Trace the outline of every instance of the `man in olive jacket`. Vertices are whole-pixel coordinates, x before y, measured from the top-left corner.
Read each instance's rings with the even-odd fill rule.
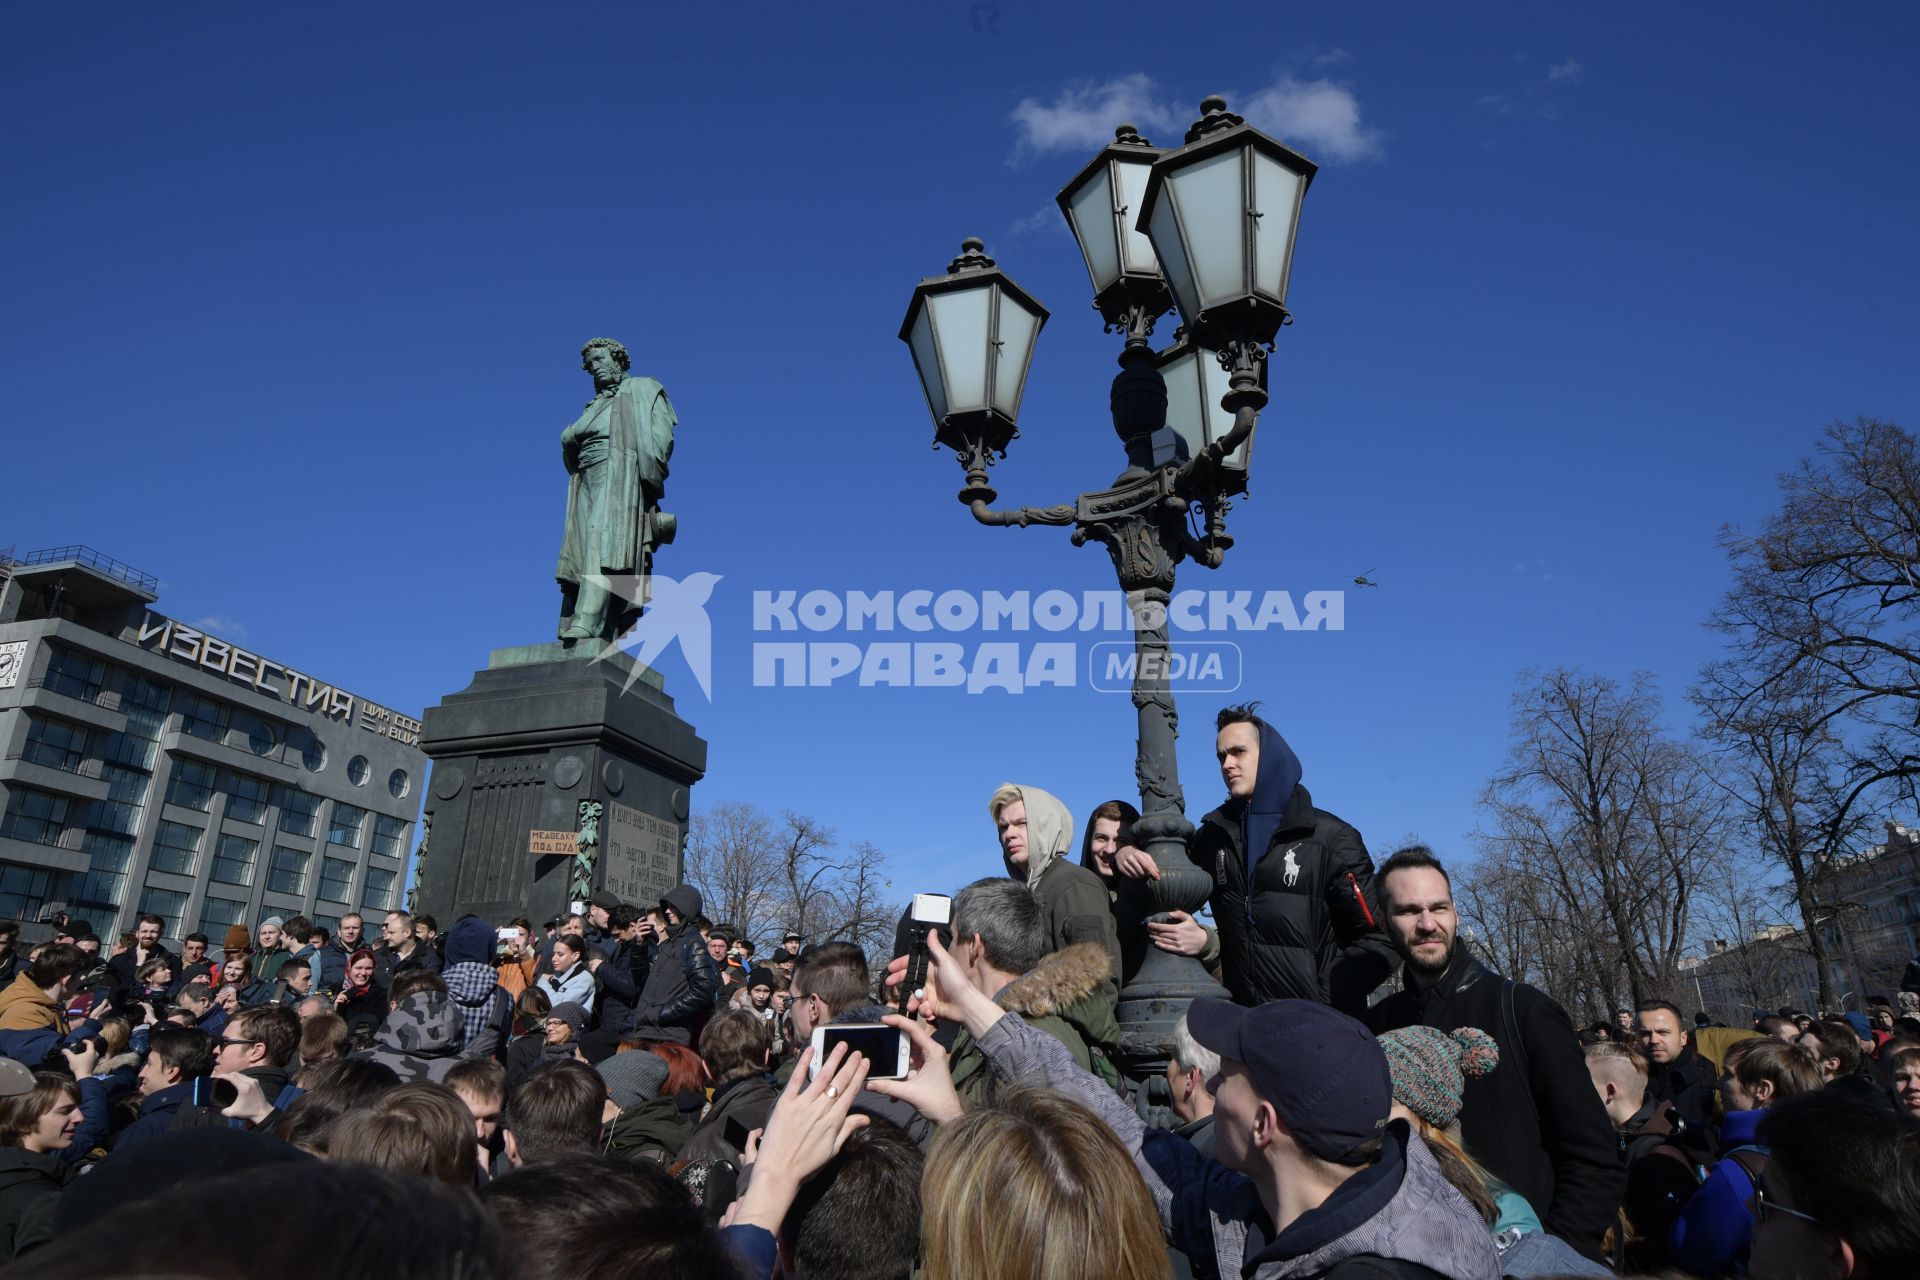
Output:
[[[1372,862],[1357,830],[1334,815],[1315,807],[1302,781],[1303,766],[1281,735],[1248,705],[1220,711],[1216,746],[1229,799],[1203,819],[1187,846],[1190,860],[1213,877],[1212,906],[1218,930],[1224,981],[1235,1003],[1251,1006],[1286,998],[1313,1000],[1358,1017],[1365,1009],[1367,995],[1390,976],[1397,958],[1383,929],[1373,885]],[[1133,877],[1153,874],[1151,860],[1124,850],[1116,869]]]
[[[1110,1004],[1117,997],[1122,976],[1121,951],[1105,885],[1096,874],[1066,857],[1072,835],[1072,817],[1060,799],[1037,787],[1003,784],[994,793],[989,804],[1009,877],[1026,885],[1042,906],[1047,934],[1046,953],[1060,952],[1080,942],[1098,942],[1110,956],[1110,972],[1101,985],[1101,993]]]

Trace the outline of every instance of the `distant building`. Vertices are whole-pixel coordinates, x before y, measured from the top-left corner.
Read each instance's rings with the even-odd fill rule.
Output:
[[[1845,1008],[1862,1008],[1867,997],[1894,994],[1920,928],[1920,835],[1899,822],[1887,821],[1885,841],[1838,860],[1814,881],[1821,937],[1829,957],[1835,997]],[[1743,1025],[1758,1011],[1790,1007],[1809,1012],[1818,1011],[1816,968],[1803,930],[1779,926],[1760,930],[1744,941],[1713,940],[1705,956],[1682,961],[1682,977],[1704,1008],[1731,1025]]]
[[[145,912],[165,918],[171,947],[187,932],[206,932],[216,952],[228,925],[303,914],[331,929],[349,909],[378,914],[398,905],[425,773],[418,722],[287,665],[155,612],[158,580],[82,546],[0,558],[0,917],[32,922],[58,906],[91,924],[107,945]]]

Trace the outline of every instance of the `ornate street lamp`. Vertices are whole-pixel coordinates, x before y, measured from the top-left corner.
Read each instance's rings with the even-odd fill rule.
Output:
[[[993,454],[1003,455],[1014,434],[1019,404],[1038,333],[1049,313],[985,256],[983,241],[969,237],[944,276],[925,279],[917,288],[899,336],[909,344],[936,428],[936,443],[951,447],[965,460],[979,457],[983,467]]]
[[[1138,714],[1136,772],[1142,801],[1134,838],[1157,862],[1160,879],[1127,882],[1141,909],[1162,919],[1169,910],[1197,911],[1210,895],[1212,878],[1185,856],[1193,827],[1185,814],[1175,755],[1177,713],[1172,695],[1166,615],[1177,564],[1186,557],[1216,568],[1233,542],[1224,528],[1231,497],[1246,492],[1253,430],[1266,400],[1266,358],[1288,317],[1285,301],[1299,209],[1316,166],[1228,112],[1223,98],[1208,97],[1182,148],[1162,152],[1126,125],[1057,197],[1085,259],[1100,315],[1125,341],[1110,393],[1110,412],[1129,464],[1111,487],[1054,507],[995,510],[986,470],[1014,438],[1021,389],[1045,310],[986,259],[981,241],[969,238],[945,275],[920,283],[903,326],[936,427],[936,442],[954,448],[968,477],[959,497],[983,525],[1072,525],[1072,540],[1106,545],[1133,613],[1136,653],[1132,699]],[[1142,1108],[1165,1099],[1158,1081],[1178,1018],[1193,995],[1225,995],[1197,960],[1151,949],[1121,994],[1119,1053],[1127,1074],[1142,1085]],[[1176,343],[1157,357],[1149,346],[1156,319],[1177,305],[1185,325]],[[1188,526],[1197,513],[1205,524],[1197,537]]]

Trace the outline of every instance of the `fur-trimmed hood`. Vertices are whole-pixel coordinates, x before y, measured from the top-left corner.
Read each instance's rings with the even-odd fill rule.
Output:
[[[996,1001],[1003,1008],[1026,1017],[1062,1016],[1067,1009],[1097,992],[1111,974],[1111,961],[1107,949],[1098,942],[1078,943],[1044,957],[1035,968],[1011,982],[997,994]]]

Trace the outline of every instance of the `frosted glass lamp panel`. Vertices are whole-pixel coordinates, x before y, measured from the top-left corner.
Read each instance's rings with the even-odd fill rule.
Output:
[[[1161,269],[1152,241],[1137,226],[1139,213],[1144,204],[1145,191],[1152,164],[1120,162],[1113,165],[1119,176],[1122,267],[1128,272],[1149,275],[1161,275]]]
[[[1118,251],[1110,175],[1111,165],[1098,166],[1093,176],[1069,196],[1073,231],[1086,259],[1095,294],[1100,293],[1116,280],[1121,270]]]
[[[1158,258],[1183,320],[1192,325],[1201,305],[1195,290],[1194,276],[1189,264],[1171,189],[1164,187],[1159,191],[1147,229]]]
[[[1187,458],[1196,457],[1206,445],[1204,388],[1201,376],[1202,357],[1211,360],[1212,355],[1189,348],[1159,367],[1167,392],[1166,424],[1183,441]]]
[[[910,347],[923,388],[928,400],[930,412],[937,426],[948,415],[947,395],[933,333],[931,312],[924,304],[917,309],[909,334]]]
[[[1286,297],[1293,245],[1305,183],[1304,178],[1268,156],[1255,152],[1253,158],[1254,189],[1252,207],[1263,216],[1254,220],[1255,266],[1254,284],[1257,290],[1283,303]]]
[[[997,300],[999,325],[997,346],[993,348],[994,364],[991,407],[1011,422],[1017,419],[1025,379],[1042,318],[1029,311],[1011,296],[1000,293]]]
[[[1187,248],[1192,255],[1191,270],[1198,286],[1198,304],[1201,311],[1243,298],[1246,293],[1244,250],[1245,205],[1241,177],[1242,152],[1234,150],[1197,162],[1168,177],[1169,194],[1178,205]]]
[[[934,293],[926,296],[926,307],[933,315],[933,327],[944,372],[949,414],[977,411],[987,407],[987,382],[991,285],[984,284],[979,287]]]

